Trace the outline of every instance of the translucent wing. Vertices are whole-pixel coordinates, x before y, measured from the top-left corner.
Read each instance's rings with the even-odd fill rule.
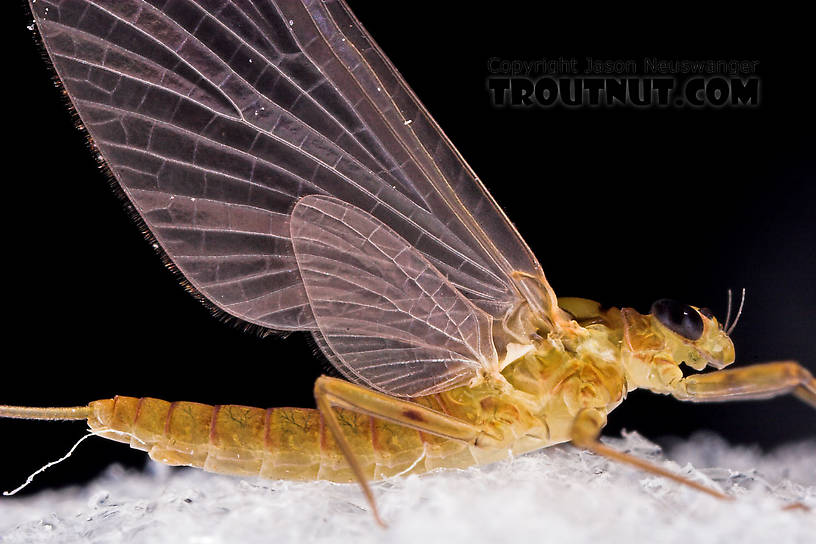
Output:
[[[220,309],[247,322],[279,330],[318,330],[290,240],[290,215],[298,199],[307,195],[332,195],[384,223],[424,257],[467,299],[496,319],[524,301],[545,321],[554,311],[555,299],[534,257],[495,203],[389,62],[341,1],[291,0],[33,0],[29,3],[50,57],[83,122],[120,185],[163,250],[193,287]]]
[[[497,356],[492,341],[492,318],[466,298],[417,250],[375,217],[342,201],[330,197],[310,196],[300,200],[292,212],[291,235],[296,257],[309,301],[327,351],[336,355],[333,363],[349,378],[395,395],[406,396],[426,395],[455,386],[474,376],[478,368],[497,369]]]

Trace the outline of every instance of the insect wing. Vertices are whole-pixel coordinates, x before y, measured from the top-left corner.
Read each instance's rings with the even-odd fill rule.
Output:
[[[332,333],[322,339],[295,256],[290,233],[291,212],[299,199],[308,195],[333,196],[383,224],[477,308],[500,320],[524,298],[544,317],[554,308],[554,297],[529,249],[464,161],[343,2],[218,0],[40,0],[29,3],[44,43],[69,96],[102,157],[161,248],[195,290],[221,310],[245,321],[277,330],[312,330],[324,345],[340,345]],[[550,306],[536,303],[524,279],[535,278]],[[369,334],[368,329],[349,333]]]
[[[336,367],[353,380],[398,396],[426,395],[452,387],[473,376],[479,367],[496,368],[497,357],[492,341],[492,318],[462,295],[422,254],[375,217],[342,201],[330,197],[310,196],[300,200],[292,213],[291,232],[295,253],[311,307],[318,325],[322,348],[337,357],[332,360]]]

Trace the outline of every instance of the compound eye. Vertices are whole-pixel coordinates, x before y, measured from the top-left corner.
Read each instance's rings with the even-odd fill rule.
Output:
[[[699,310],[700,314],[701,314],[712,321],[715,317],[713,313],[710,309],[704,307]]]
[[[651,308],[651,312],[659,322],[672,331],[689,340],[693,341],[699,339],[702,335],[704,327],[702,319],[696,310],[690,306],[670,299],[662,299],[655,302]]]

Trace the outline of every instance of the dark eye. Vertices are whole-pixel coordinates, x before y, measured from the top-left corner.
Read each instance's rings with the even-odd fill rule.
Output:
[[[714,319],[715,317],[713,313],[710,309],[703,307],[705,308],[700,308],[699,312],[704,316],[709,319]]]
[[[690,340],[697,340],[702,336],[704,325],[701,317],[692,307],[670,299],[662,299],[655,302],[651,308],[651,312],[659,322],[674,332]]]

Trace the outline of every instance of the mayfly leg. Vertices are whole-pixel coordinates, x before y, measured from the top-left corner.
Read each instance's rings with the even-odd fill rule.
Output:
[[[384,527],[385,525],[378,513],[374,497],[363,470],[341,428],[333,408],[346,409],[441,437],[480,445],[494,438],[479,427],[406,400],[395,398],[340,379],[322,376],[315,382],[314,393],[317,406],[327,426],[360,485],[378,523]]]
[[[572,443],[579,447],[587,449],[595,453],[616,461],[631,465],[644,471],[659,475],[713,496],[719,499],[732,500],[730,496],[715,490],[647,461],[626,453],[618,451],[605,445],[598,440],[601,430],[606,422],[606,414],[596,409],[588,408],[580,411],[573,422],[572,435]]]
[[[795,361],[782,361],[751,365],[745,367],[688,376],[679,381],[672,393],[679,400],[698,402],[721,402],[770,398],[790,393],[816,409],[816,378],[805,368]],[[800,503],[794,503],[784,509],[809,509]]]
[[[816,380],[809,371],[794,361],[784,361],[752,365],[747,367],[716,371],[704,374],[695,374],[682,379],[674,388],[672,394],[680,400],[698,402],[720,402],[736,400],[763,399],[791,393],[804,402],[816,408]]]
[[[682,379],[674,386],[672,394],[680,400],[700,402],[719,402],[737,400],[762,399],[790,393],[816,408],[816,381],[809,371],[796,362],[786,361],[754,365],[743,368],[716,371],[704,374],[696,374]],[[644,460],[604,445],[597,439],[606,421],[606,414],[596,409],[584,409],[578,413],[573,424],[571,440],[574,444],[616,461],[622,462],[654,474],[660,475],[721,499],[733,499],[729,496]],[[787,508],[801,506],[796,504]]]

